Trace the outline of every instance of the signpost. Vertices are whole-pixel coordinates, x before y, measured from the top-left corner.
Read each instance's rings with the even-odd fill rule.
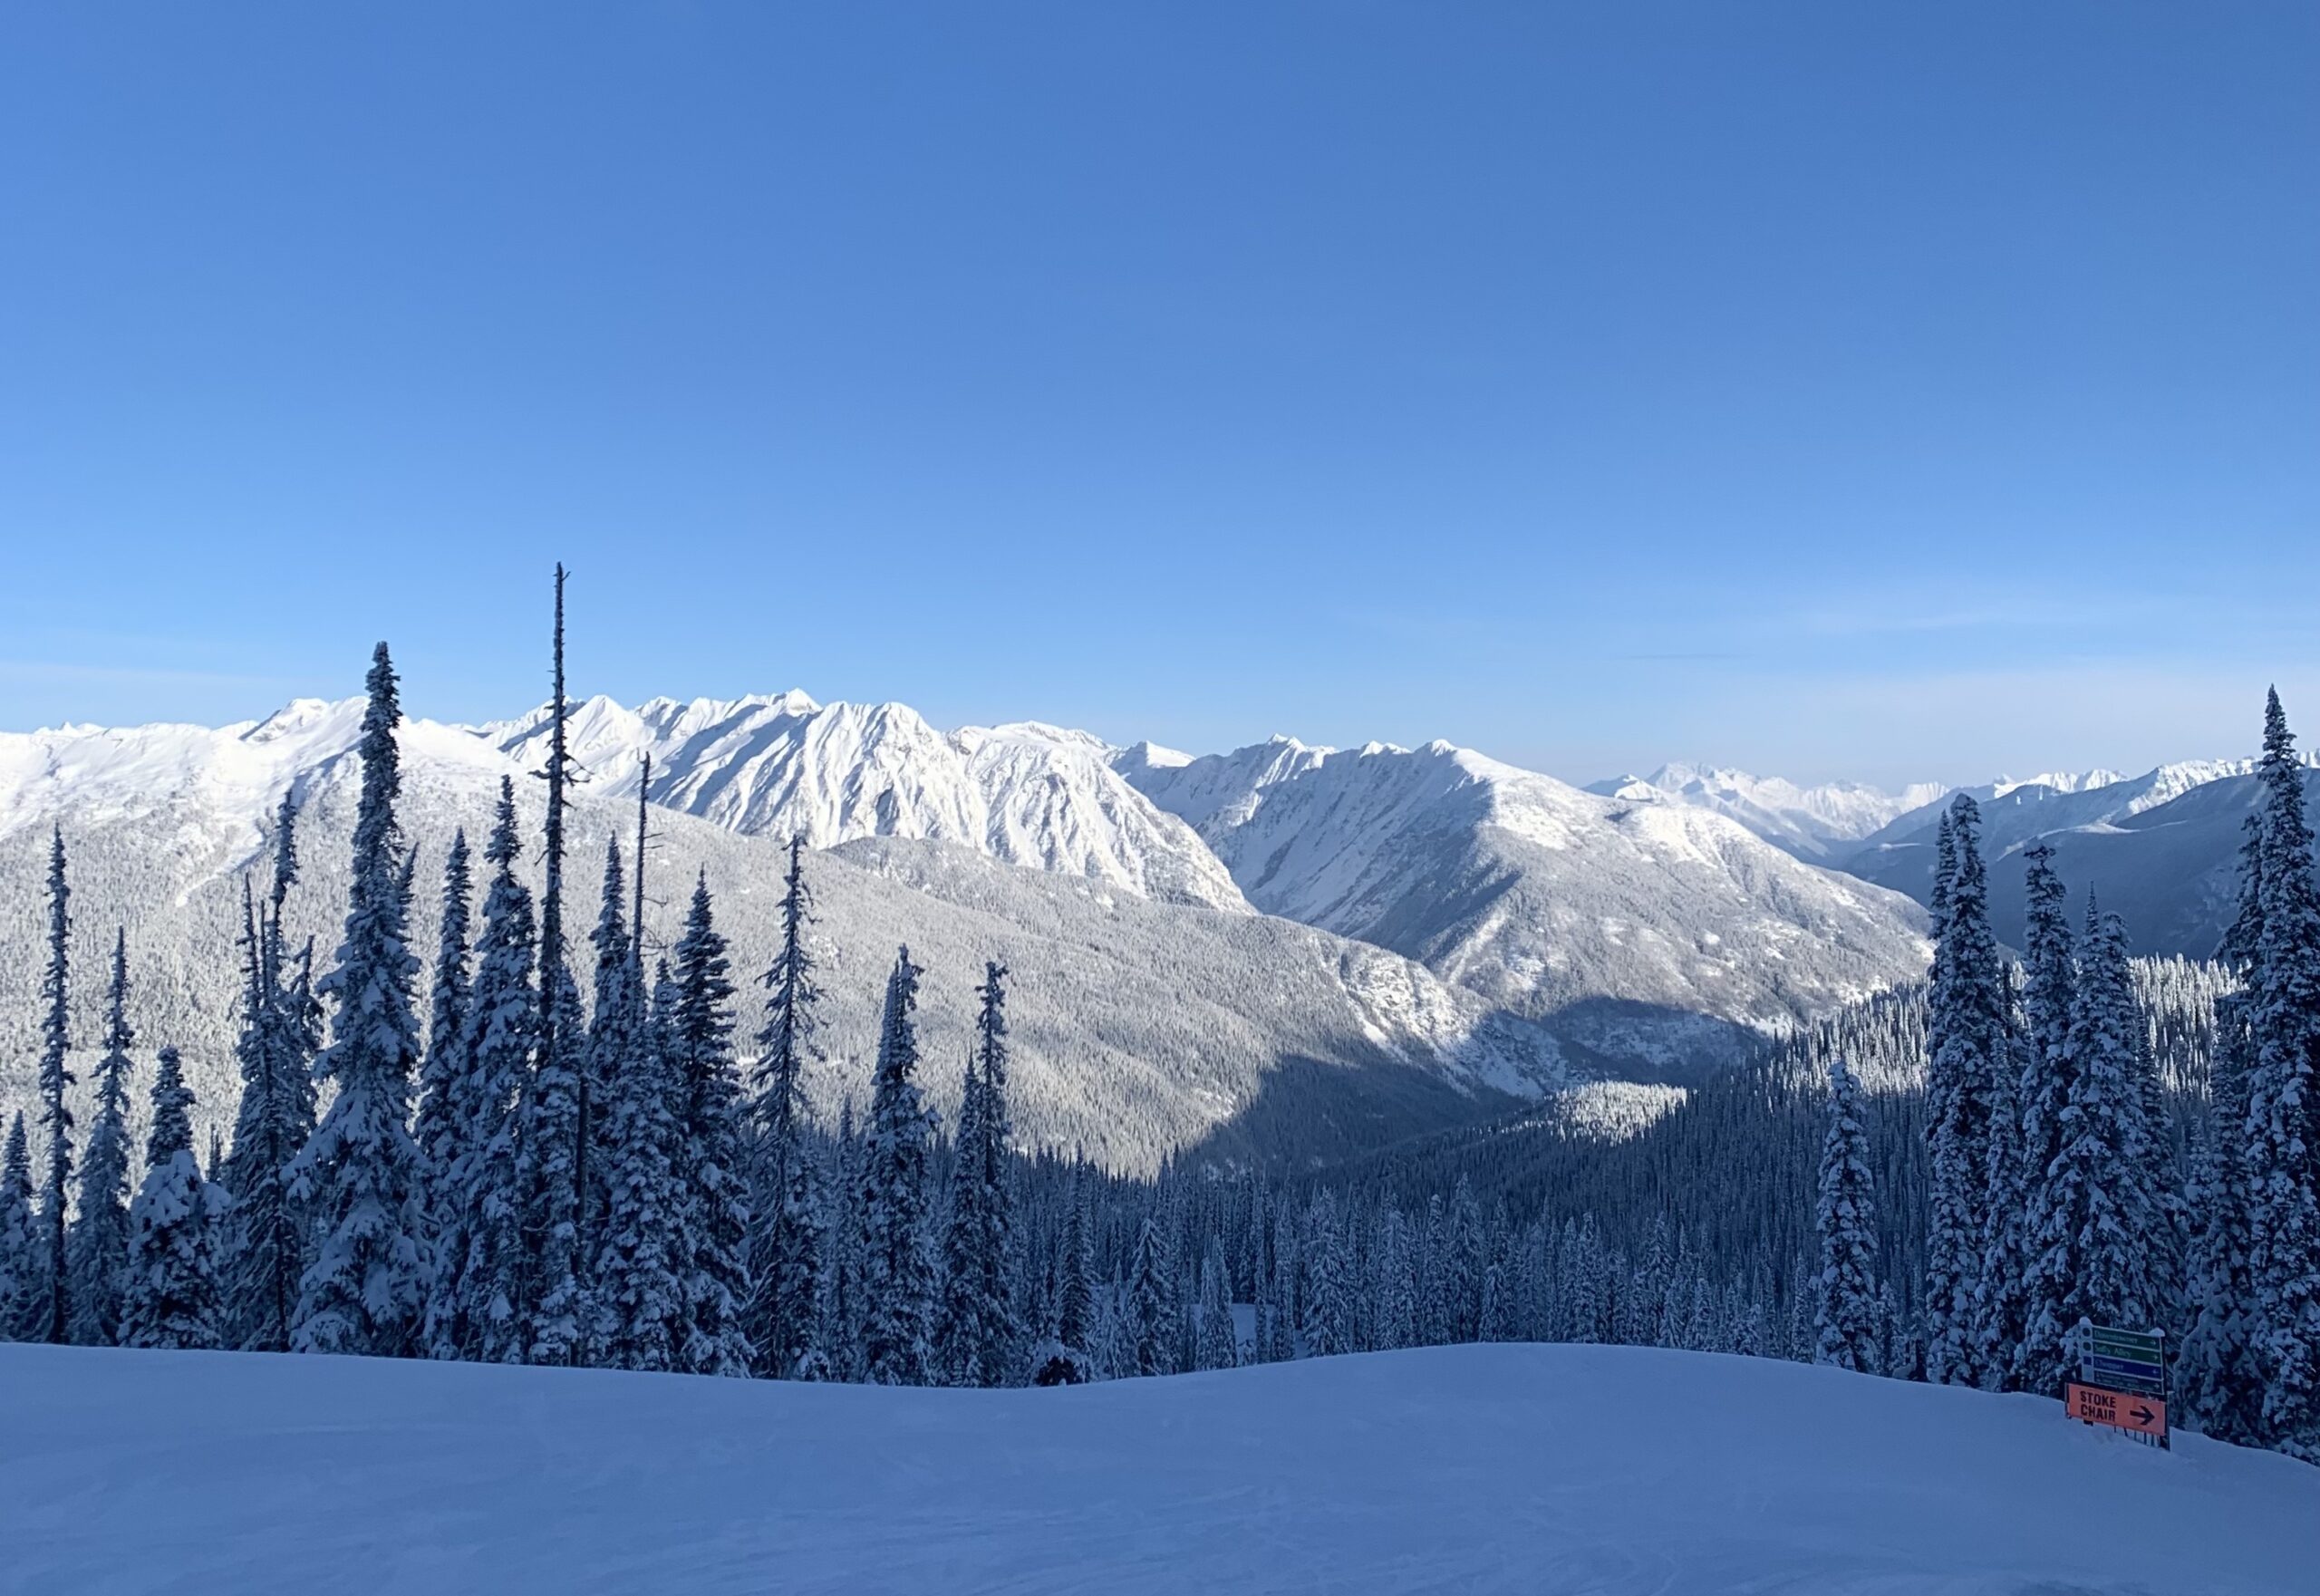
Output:
[[[2170,1448],[2167,1401],[2168,1388],[2163,1332],[2126,1330],[2081,1324],[2079,1379],[2066,1382],[2064,1396],[2066,1414],[2085,1423],[2112,1426],[2163,1448]]]
[[[2105,1424],[2141,1435],[2153,1436],[2163,1442],[2168,1434],[2166,1405],[2162,1399],[2102,1389],[2072,1381],[2066,1383],[2066,1401],[2070,1416],[2090,1424]]]

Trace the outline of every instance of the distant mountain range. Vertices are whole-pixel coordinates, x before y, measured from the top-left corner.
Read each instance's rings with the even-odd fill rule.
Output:
[[[780,843],[799,833],[815,847],[829,999],[828,1059],[810,1084],[823,1112],[865,1089],[875,990],[901,940],[928,966],[927,1051],[937,1103],[952,1095],[970,989],[987,956],[1016,972],[1022,1134],[1134,1168],[1194,1148],[1232,1158],[1323,1156],[1469,1118],[1584,1080],[1677,1081],[1726,1060],[1748,1040],[1920,972],[1922,914],[1903,895],[1793,856],[1725,813],[1590,792],[1447,745],[1329,750],[1281,740],[1203,759],[1034,723],[938,731],[904,705],[819,704],[796,692],[726,701],[578,701],[570,729],[585,779],[574,809],[575,918],[587,921],[605,838],[630,836],[646,755],[652,759],[653,924],[669,932],[694,874],[705,871],[745,971],[769,955]],[[72,847],[80,1037],[95,1035],[101,947],[116,922],[129,927],[141,1033],[183,1045],[213,1113],[228,1094],[240,876],[262,866],[272,811],[286,789],[303,805],[306,868],[292,915],[327,956],[343,908],[360,702],[295,701],[265,721],[215,729],[174,725],[0,734],[0,922],[19,951],[36,939],[46,827],[62,823]],[[416,946],[432,944],[435,874],[455,827],[481,832],[502,775],[536,813],[544,714],[473,727],[406,722],[404,826],[420,856]],[[28,1092],[36,959],[0,961],[0,1105]]]
[[[1992,913],[2000,937],[2017,944],[2022,934],[2024,850],[2043,838],[2054,849],[2055,867],[2074,892],[2092,885],[2106,907],[2122,914],[2138,952],[2205,958],[2212,953],[2236,902],[2236,870],[2244,819],[2256,801],[2252,759],[2177,761],[2130,778],[2111,770],[2054,774],[1956,789],[1918,784],[1897,795],[1851,784],[1810,788],[1732,771],[1670,764],[1648,779],[1622,778],[1592,789],[1726,814],[1775,846],[1927,902],[1932,886],[1935,840],[1940,816],[1959,790],[1972,793],[1982,813],[1984,850],[1991,863]],[[2320,802],[2320,769],[2307,776],[2307,806]]]

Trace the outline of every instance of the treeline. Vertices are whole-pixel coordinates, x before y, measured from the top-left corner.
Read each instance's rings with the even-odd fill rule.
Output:
[[[2243,845],[2239,904],[2219,959],[2231,982],[2203,1012],[2158,1024],[2129,957],[2123,926],[2088,889],[2078,931],[2046,846],[2028,850],[2026,925],[2019,966],[2003,959],[1989,923],[1977,805],[1961,794],[1941,822],[1933,906],[1937,951],[1927,995],[1923,1241],[1898,1255],[1880,1243],[1876,1186],[1855,1084],[1842,1058],[1832,1064],[1817,1206],[1816,1347],[1823,1360],[1986,1388],[2058,1394],[2085,1325],[2160,1330],[2170,1338],[2180,1407],[2208,1435],[2314,1457],[2320,1456],[2320,1108],[2312,1089],[2320,1055],[2320,893],[2294,742],[2276,692],[2267,701],[2259,778],[2263,798]],[[1861,1333],[1889,1291],[1879,1266],[1907,1271],[1917,1287],[1915,1325],[1898,1362]],[[2162,1063],[2162,1051],[2199,1060],[2203,1070]]]

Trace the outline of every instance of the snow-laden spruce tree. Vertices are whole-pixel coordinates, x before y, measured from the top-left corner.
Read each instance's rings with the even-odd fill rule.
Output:
[[[2209,1109],[2199,1127],[2186,1202],[2190,1235],[2185,1293],[2188,1323],[2175,1369],[2180,1402],[2202,1433],[2233,1444],[2256,1444],[2262,1436],[2263,1369],[2254,1345],[2248,1169],[2243,1146],[2248,1109],[2248,1077],[2255,1056],[2250,1018],[2256,995],[2255,972],[2262,943],[2262,817],[2250,815],[2240,856],[2238,909],[2217,955],[2240,983],[2217,1001]]]
[[[674,1010],[667,1030],[683,1118],[681,1173],[685,1187],[691,1262],[684,1282],[689,1316],[678,1350],[681,1368],[695,1373],[741,1376],[749,1373],[750,1351],[741,1317],[752,1293],[749,1270],[749,1192],[745,1110],[732,1044],[734,991],[725,938],[716,929],[705,875],[697,880],[682,936],[673,951]]]
[[[109,1346],[119,1340],[123,1272],[128,1262],[130,1185],[129,1079],[135,1033],[127,1018],[128,985],[125,929],[117,929],[108,997],[104,1053],[96,1073],[97,1108],[81,1163],[78,1209],[71,1237],[72,1340],[81,1345]]]
[[[1874,1185],[1858,1081],[1841,1055],[1831,1061],[1826,1127],[1819,1171],[1816,1222],[1821,1260],[1813,1291],[1815,1319],[1814,1362],[1863,1372],[1883,1372],[1879,1346],[1879,1288],[1876,1274],[1876,1220]]]
[[[428,1175],[429,1212],[440,1234],[445,1215],[458,1206],[459,1195],[450,1185],[450,1170],[461,1149],[464,1126],[458,1088],[468,1073],[464,1048],[473,989],[472,908],[473,883],[470,848],[462,827],[456,830],[446,856],[440,899],[438,949],[433,972],[426,1051],[420,1069],[420,1093],[413,1132]]]
[[[1928,996],[1927,1110],[1930,1160],[1924,1300],[1928,1379],[1936,1383],[1979,1383],[1976,1318],[1990,1181],[1990,1146],[1996,1081],[2010,1063],[2010,1002],[2004,971],[1988,920],[1986,868],[1979,851],[1979,808],[1969,794],[1959,793],[1948,813],[1947,846],[1938,865],[1937,953]]]
[[[532,895],[517,873],[522,850],[510,780],[503,777],[495,823],[483,856],[493,868],[474,951],[475,972],[460,1038],[446,1044],[441,1109],[430,1117],[438,1142],[430,1150],[436,1198],[433,1263],[425,1324],[426,1350],[436,1359],[521,1361],[525,1346],[514,1305],[523,1260],[517,1233],[519,1194],[514,1106],[530,1068],[537,1016],[535,980],[536,940]]]
[[[1092,1352],[1097,1283],[1089,1214],[1088,1177],[1084,1165],[1075,1160],[1055,1264],[1055,1336],[1061,1347],[1085,1359]]]
[[[1375,1330],[1371,1340],[1378,1349],[1394,1349],[1416,1345],[1417,1298],[1408,1222],[1398,1205],[1388,1204],[1379,1214],[1370,1251],[1373,1283],[1369,1295],[1374,1307]]]
[[[831,1203],[825,1250],[825,1287],[817,1346],[827,1364],[825,1378],[851,1382],[863,1379],[865,1223],[862,1199],[865,1147],[858,1131],[851,1092],[842,1096],[837,1136],[826,1149],[823,1187]]]
[[[687,1195],[676,1177],[676,1155],[682,1130],[667,1058],[646,1009],[641,958],[623,914],[624,887],[617,846],[608,846],[602,912],[592,939],[599,957],[590,1040],[592,1078],[603,1094],[603,1146],[607,1199],[596,1260],[604,1360],[612,1367],[656,1372],[675,1369],[679,1329],[690,1317],[681,1262],[691,1249],[682,1221]]]
[[[2031,1295],[2040,1312],[2025,1340],[2040,1368],[2060,1368],[2068,1360],[2071,1333],[2082,1319],[2101,1325],[2141,1329],[2156,1326],[2160,1307],[2151,1298],[2148,1261],[2149,1235],[2158,1217],[2146,1182],[2146,1127],[2134,1083],[2134,1051],[2139,1027],[2123,925],[2116,915],[2102,915],[2091,889],[2068,1046],[2071,1094],[2059,1117],[2059,1149],[2049,1170],[2039,1214],[2043,1227],[2032,1239],[2035,1257]]]
[[[619,1154],[609,1129],[614,1081],[638,1032],[639,1011],[623,1005],[642,1001],[641,979],[631,980],[632,946],[625,904],[625,878],[616,837],[607,837],[605,873],[601,885],[598,921],[585,939],[593,959],[586,1028],[578,1039],[585,1112],[576,1198],[581,1207],[579,1272],[587,1287],[595,1317],[583,1339],[588,1362],[604,1362],[598,1340],[610,1321],[610,1312],[602,1301],[601,1270],[612,1200],[612,1168]]]
[[[408,1357],[418,1349],[430,1270],[422,1167],[410,1129],[414,1069],[420,1051],[411,993],[419,961],[408,951],[409,877],[396,813],[401,779],[395,731],[401,718],[396,679],[386,643],[379,643],[366,683],[369,699],[358,746],[362,775],[353,840],[348,914],[334,967],[319,986],[334,1007],[332,1043],[315,1059],[315,1077],[336,1085],[330,1108],[294,1164],[293,1198],[310,1206],[320,1239],[303,1279],[292,1339],[295,1350]]]
[[[2025,851],[2025,923],[2020,1076],[2017,1095],[2021,1117],[2022,1210],[2024,1236],[2023,1339],[2016,1352],[2014,1388],[2058,1395],[2066,1369],[2065,1348],[2033,1335],[2035,1326],[2068,1326],[2058,1294],[2066,1283],[2038,1269],[2038,1238],[2061,1223],[2050,1214],[2059,1193],[2052,1175],[2063,1146],[2064,1115],[2072,1097],[2070,1030],[2076,1001],[2076,965],[2064,885],[2053,868],[2052,846],[2042,840]]]
[[[0,1341],[29,1339],[30,1323],[38,1298],[39,1245],[26,1128],[21,1109],[12,1118],[4,1158],[0,1158]]]
[[[1992,1062],[1986,1104],[1985,1185],[1978,1263],[1974,1291],[1973,1360],[1980,1384],[1991,1390],[2013,1389],[2025,1330],[2030,1238],[2024,1218],[2030,1182],[2020,1103],[2023,1046],[2012,982],[2003,962],[1998,974],[2005,1022]]]
[[[1326,1189],[1316,1195],[1308,1212],[1303,1253],[1306,1274],[1301,1329],[1306,1354],[1316,1358],[1357,1350],[1353,1322],[1355,1306],[1352,1297],[1351,1261],[1335,1195]]]
[[[864,1378],[880,1385],[927,1384],[933,1359],[934,1265],[927,1228],[929,1148],[934,1117],[922,1103],[916,1079],[919,1059],[914,1016],[920,970],[902,947],[887,987],[861,1161],[856,1207],[859,1238],[861,1360]]]
[[[166,1046],[160,1051],[144,1179],[130,1207],[129,1260],[125,1274],[120,1336],[123,1346],[159,1349],[207,1349],[218,1345],[219,1284],[215,1253],[217,1211],[225,1199],[203,1176],[193,1152],[190,1113],[195,1096],[184,1082],[178,1049]]]
[[[587,1177],[580,1157],[585,1139],[580,1007],[567,962],[552,957],[543,936],[530,1068],[521,1077],[517,1106],[516,1150],[519,1204],[517,1245],[519,1257],[512,1299],[523,1361],[561,1366],[581,1359],[594,1312],[582,1269],[581,1190]],[[559,1039],[553,1051],[547,1045],[551,1032]]]
[[[2320,1136],[2315,1136],[2315,1063],[2320,1060],[2320,887],[2315,884],[2313,833],[2306,818],[2304,774],[2276,691],[2268,694],[2258,778],[2261,789],[2261,924],[2251,983],[2249,1021],[2255,1047],[2246,1081],[2248,1098],[2243,1141],[2248,1202],[2251,1340],[2265,1378],[2259,1424],[2267,1443],[2306,1457],[2320,1457]]]
[[[992,961],[977,992],[980,1001],[973,1050],[969,1059],[956,1139],[951,1200],[943,1243],[944,1278],[938,1323],[938,1357],[942,1377],[959,1385],[997,1386],[1017,1378],[1023,1356],[1023,1332],[1015,1287],[1018,1256],[1010,1158],[1011,1130],[1007,1097],[1008,1027],[1005,1011],[1005,968]]]
[[[1220,1248],[1213,1239],[1201,1263],[1196,1367],[1203,1369],[1230,1369],[1239,1364],[1238,1338],[1232,1313],[1228,1273]]]
[[[1139,1221],[1124,1284],[1126,1341],[1125,1373],[1144,1377],[1174,1372],[1173,1287],[1167,1278],[1166,1261],[1156,1219],[1147,1212]]]
[[[69,900],[65,849],[60,826],[53,829],[48,878],[49,947],[40,991],[44,1005],[37,1083],[40,1096],[39,1122],[49,1137],[40,1217],[43,1253],[36,1288],[38,1298],[34,1330],[26,1339],[61,1344],[68,1341],[72,1314],[68,1249],[68,1191],[72,1168],[72,1118],[66,1095],[76,1079],[69,1070],[70,1028]]]
[[[1299,1330],[1302,1316],[1300,1249],[1297,1213],[1285,1201],[1275,1208],[1272,1253],[1275,1266],[1271,1285],[1272,1311],[1267,1320],[1265,1360],[1282,1363],[1297,1357]]]
[[[751,1114],[757,1129],[751,1269],[755,1290],[746,1324],[759,1374],[789,1378],[816,1341],[825,1285],[825,1251],[830,1219],[818,1162],[804,1145],[803,1068],[811,1055],[819,993],[807,940],[813,899],[803,868],[804,836],[790,838],[781,914],[781,944],[762,982],[767,991],[765,1024],[759,1033]]]
[[[522,1261],[514,1301],[525,1360],[551,1366],[584,1361],[596,1313],[585,1266],[591,1245],[586,1237],[590,1102],[579,992],[570,969],[562,913],[568,750],[564,648],[564,569],[559,562],[555,574],[549,750],[542,775],[546,784],[540,906],[538,1006],[532,1067],[520,1091],[517,1151],[522,1203],[519,1224]]]
[[[292,793],[286,790],[276,813],[272,886],[264,906],[254,904],[246,875],[243,881],[244,1022],[236,1048],[241,1084],[232,1150],[219,1167],[219,1183],[229,1201],[223,1223],[221,1333],[227,1344],[247,1350],[283,1351],[290,1349],[299,1291],[311,1250],[309,1214],[293,1194],[291,1171],[315,1128],[317,1104],[313,1066],[323,1040],[323,1015],[313,988],[311,938],[293,961],[285,943],[284,906],[299,873],[295,839],[296,809]]]

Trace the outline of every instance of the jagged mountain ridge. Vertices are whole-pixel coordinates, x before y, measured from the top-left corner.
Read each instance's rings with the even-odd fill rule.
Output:
[[[1017,1129],[1027,1145],[1080,1148],[1111,1167],[1146,1172],[1183,1153],[1252,1161],[1334,1156],[1425,1127],[1489,1116],[1564,1081],[1553,1039],[1396,953],[1249,910],[1155,901],[1088,879],[1014,866],[959,841],[877,836],[845,841],[813,856],[819,953],[828,1000],[808,1093],[824,1116],[866,1093],[879,992],[901,942],[928,971],[921,1019],[930,1098],[952,1108],[982,961],[997,958],[1012,971]],[[328,959],[345,906],[347,850],[361,770],[351,754],[360,708],[305,702],[256,726],[158,729],[146,736],[80,729],[0,744],[0,909],[19,957],[0,963],[0,1109],[30,1102],[48,819],[64,823],[71,841],[76,1041],[94,1042],[112,925],[127,926],[141,1051],[169,1040],[184,1049],[207,1120],[224,1115],[233,1098],[240,883],[246,870],[263,879],[269,817],[284,789],[298,794],[304,876],[291,899],[290,927]],[[454,828],[482,832],[502,776],[512,776],[535,847],[544,796],[528,763],[469,730],[419,721],[401,728],[406,788],[400,816],[419,863],[412,945],[432,951],[438,874]],[[777,939],[781,846],[687,814],[652,808],[649,924],[663,940],[674,934],[694,878],[706,875],[741,977],[768,964]],[[573,924],[592,921],[607,838],[630,839],[637,818],[632,794],[583,788],[571,814]]]
[[[1141,744],[1120,754],[1117,768],[1154,800],[1194,823],[1257,907],[1401,952],[1511,1012],[1547,1023],[1583,1059],[1636,1074],[1679,1077],[1727,1054],[1736,1031],[1782,1029],[1820,1011],[1918,975],[1926,955],[1916,910],[1899,896],[1796,861],[1722,815],[1696,808],[1593,794],[1441,741],[1413,751],[1382,744],[1336,751],[1281,740],[1195,759]]]
[[[567,721],[570,747],[595,792],[633,796],[648,754],[653,762],[650,801],[748,835],[804,836],[811,847],[827,847],[870,836],[960,842],[1005,862],[1101,883],[1154,899],[1246,913],[1247,905],[1223,868],[1183,822],[1153,806],[1110,769],[1107,746],[1088,735],[1030,722],[941,733],[904,704],[818,704],[800,692],[727,701],[655,699],[632,711],[601,696],[577,702]],[[517,760],[536,766],[546,757],[546,706],[521,719],[477,728],[478,734]]]
[[[2253,804],[2253,758],[2243,758],[2172,761],[2132,777],[2101,769],[1938,788],[1933,800],[1905,810],[1850,845],[1816,838],[1801,846],[1796,828],[1777,806],[1723,799],[1804,790],[1788,783],[1726,771],[1699,781],[1689,766],[1671,765],[1648,781],[1629,778],[1595,784],[1591,790],[1638,799],[1717,808],[1777,846],[1927,903],[1930,896],[1938,820],[1960,791],[1975,797],[1980,808],[1996,928],[2009,941],[2020,935],[2025,849],[2042,839],[2055,849],[2057,868],[2074,890],[2093,884],[2107,907],[2121,913],[2140,952],[2199,958],[2211,956],[2235,902],[2238,823]],[[2320,755],[2306,753],[2306,768],[2320,768]]]
[[[1809,862],[1829,864],[1849,853],[1855,844],[1901,816],[1938,798],[1946,790],[1938,783],[1912,783],[1897,793],[1854,781],[1803,786],[1778,777],[1760,777],[1733,769],[1670,762],[1647,777],[1626,776],[1587,785],[1587,792],[1636,801],[1672,801],[1724,813],[1765,841]]]
[[[2211,958],[2237,904],[2238,856],[2245,820],[2256,808],[2259,788],[2249,761],[2212,761],[2195,766],[2167,766],[2151,776],[2069,795],[2034,786],[2014,789],[1981,806],[1994,927],[2001,938],[2018,946],[2024,930],[2025,848],[2042,840],[2054,850],[2054,868],[2074,895],[2094,887],[2105,909],[2122,914],[2136,953]],[[1845,867],[1923,900],[1931,894],[1935,822],[1900,837],[1890,838],[1857,855]],[[2227,773],[2195,781],[2167,797],[2165,773],[2221,769]],[[2306,766],[2306,815],[2320,821],[2320,769]]]
[[[911,840],[965,849],[1110,904],[1136,901],[1245,919],[1262,912],[1416,961],[1455,996],[1426,998],[1466,1034],[1495,1037],[1496,1076],[1525,1090],[1571,1067],[1602,1075],[1660,1080],[1721,1060],[1748,1038],[1916,973],[1924,953],[1905,904],[1791,861],[1724,818],[1601,798],[1442,743],[1414,753],[1380,744],[1341,756],[1285,740],[1205,761],[1030,722],[942,733],[904,705],[825,705],[797,692],[730,700],[652,701],[632,711],[603,698],[577,701],[569,726],[585,806],[626,807],[652,755],[651,804],[732,837],[781,839],[800,832],[817,848]],[[361,704],[298,701],[264,721],[227,727],[74,728],[0,738],[0,838],[60,818],[80,834],[120,821],[121,839],[169,839],[165,889],[174,900],[257,857],[278,793],[322,788],[351,754]],[[480,827],[498,772],[537,770],[546,752],[538,711],[476,728],[410,721],[401,733],[416,795],[441,788],[441,838],[453,820]],[[1199,976],[1226,982],[1270,978],[1262,964]],[[1389,1052],[1407,1040],[1391,1021],[1375,1029]],[[1252,1046],[1278,1059],[1308,1043]]]

